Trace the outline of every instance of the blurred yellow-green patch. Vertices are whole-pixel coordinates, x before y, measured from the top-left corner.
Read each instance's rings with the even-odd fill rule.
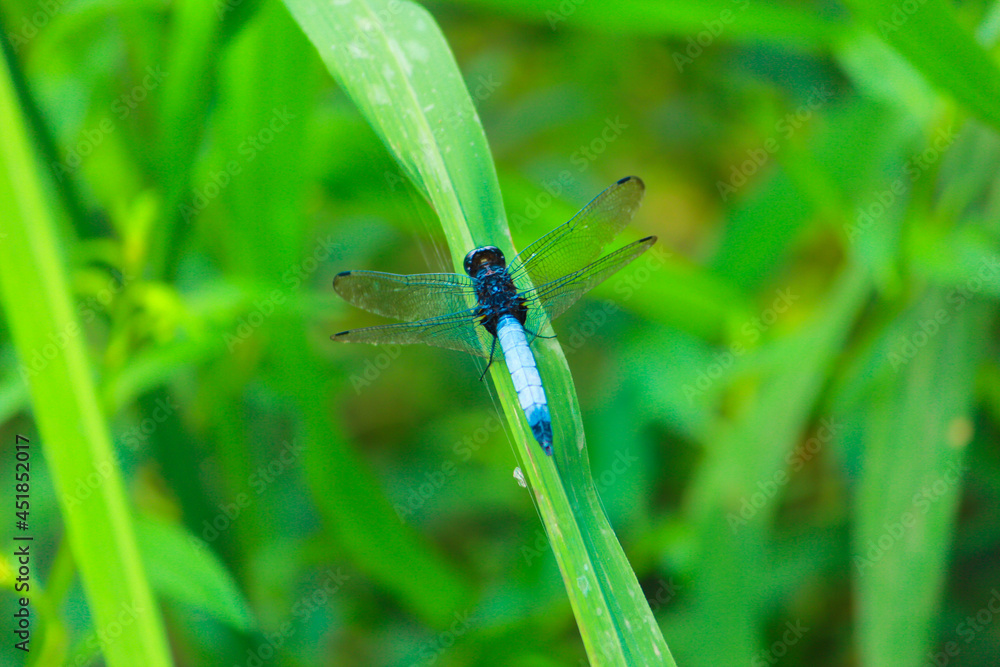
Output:
[[[0,357],[0,665],[466,666],[663,665],[698,666],[992,667],[1000,662],[1000,370],[996,312],[1000,293],[1000,4],[911,0],[825,2],[524,0],[157,0],[5,0],[0,5]],[[647,184],[644,202],[613,248],[654,234],[653,249],[588,294],[532,345],[553,413],[555,455],[547,458],[532,439],[503,363],[480,382],[483,363],[470,356],[432,347],[337,345],[331,333],[386,322],[338,299],[331,282],[340,271],[452,272],[475,245],[496,244],[509,255],[565,221],[605,187],[632,173]]]

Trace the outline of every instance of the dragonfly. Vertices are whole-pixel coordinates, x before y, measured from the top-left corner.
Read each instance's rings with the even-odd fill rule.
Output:
[[[597,259],[606,245],[626,227],[641,202],[645,188],[641,178],[630,176],[621,179],[596,197],[571,219],[530,244],[508,263],[500,249],[492,245],[472,249],[464,259],[465,276],[453,272],[405,275],[368,271],[343,271],[336,276],[332,285],[337,294],[358,308],[402,322],[349,330],[331,336],[333,341],[376,344],[424,344],[461,351],[487,359],[488,370],[499,347],[531,432],[547,456],[552,456],[553,430],[548,401],[531,347],[543,326],[563,313],[586,293],[647,251],[658,239],[650,235]]]

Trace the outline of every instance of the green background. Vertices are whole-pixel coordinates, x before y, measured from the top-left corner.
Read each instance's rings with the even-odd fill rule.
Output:
[[[1000,286],[998,5],[979,2],[824,3],[523,1],[480,0],[428,4],[453,50],[492,148],[514,242],[520,248],[565,220],[601,190],[628,173],[643,177],[648,194],[624,240],[659,235],[655,250],[596,290],[554,325],[573,371],[597,489],[678,665],[996,665],[1000,659],[1000,428],[1000,386],[995,315]],[[82,328],[15,344],[11,331],[38,300],[7,275],[0,332],[0,472],[4,582],[12,590],[14,438],[19,432],[32,438],[33,573],[41,584],[28,663],[7,633],[17,596],[0,596],[2,664],[100,664],[97,649],[115,630],[95,621],[76,572],[102,560],[68,543],[47,457],[73,456],[77,441],[42,442],[26,382],[79,342],[85,346],[99,419],[114,445],[148,580],[158,600],[176,665],[586,665],[579,633],[538,515],[511,473],[515,463],[493,388],[470,358],[445,350],[334,345],[330,333],[380,321],[337,300],[331,278],[345,268],[411,273],[452,268],[438,222],[280,2],[4,2],[0,6],[12,86],[37,163],[32,171],[7,159],[7,173],[39,181],[53,223],[69,301]],[[98,469],[69,483],[63,507],[118,477]],[[35,220],[0,219],[0,244],[12,244]],[[113,593],[120,575],[111,569],[100,586]]]

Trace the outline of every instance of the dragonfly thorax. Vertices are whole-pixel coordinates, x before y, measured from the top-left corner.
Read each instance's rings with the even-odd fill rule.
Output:
[[[493,267],[498,268],[502,268],[506,267],[506,260],[501,250],[494,246],[484,246],[473,250],[468,253],[464,261],[464,267],[467,274],[472,278],[476,278],[482,270]]]
[[[472,278],[478,303],[477,314],[481,325],[490,333],[496,337],[499,319],[505,315],[512,315],[523,325],[526,320],[527,311],[524,298],[520,296],[507,268],[503,253],[498,248],[491,246],[484,246],[471,251],[465,258],[465,269]]]

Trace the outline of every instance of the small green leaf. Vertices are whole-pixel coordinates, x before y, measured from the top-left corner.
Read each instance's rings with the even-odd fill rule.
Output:
[[[183,603],[214,617],[238,630],[247,631],[255,627],[248,604],[230,574],[212,551],[200,539],[176,524],[151,517],[142,517],[137,522],[137,535],[143,558],[149,569],[151,583],[157,591],[174,600]]]

